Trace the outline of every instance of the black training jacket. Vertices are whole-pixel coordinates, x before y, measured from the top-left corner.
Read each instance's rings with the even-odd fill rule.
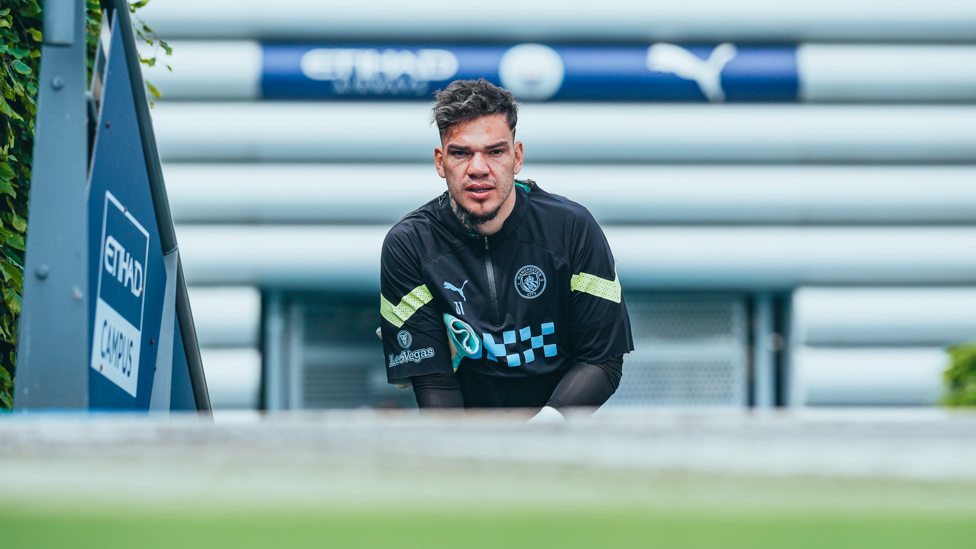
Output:
[[[531,182],[515,184],[516,205],[500,231],[490,236],[470,235],[453,213],[447,192],[402,219],[387,234],[381,256],[381,306],[383,343],[388,380],[393,384],[411,376],[454,371],[443,316],[445,312],[470,324],[483,342],[481,355],[463,359],[459,365],[489,376],[524,377],[568,369],[578,362],[597,363],[634,350],[629,319],[616,274],[613,256],[601,228],[584,207],[560,196],[548,193]]]

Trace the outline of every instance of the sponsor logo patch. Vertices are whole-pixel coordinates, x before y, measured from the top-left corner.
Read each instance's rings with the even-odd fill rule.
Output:
[[[405,330],[401,330],[397,335],[398,342],[402,348],[407,349],[412,345],[412,334]]]
[[[424,359],[431,358],[436,355],[433,349],[431,347],[414,351],[406,350],[397,355],[388,355],[390,368],[410,362],[418,363]]]
[[[538,267],[531,265],[527,265],[519,269],[515,277],[515,285],[518,292],[521,296],[527,299],[532,299],[537,297],[543,293],[546,285],[546,277],[543,271]]]

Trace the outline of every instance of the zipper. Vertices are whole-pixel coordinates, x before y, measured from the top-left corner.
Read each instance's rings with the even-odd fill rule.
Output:
[[[495,284],[495,279],[494,275],[488,236],[484,236],[486,269],[491,301],[493,325],[498,326],[500,325],[498,301]]]

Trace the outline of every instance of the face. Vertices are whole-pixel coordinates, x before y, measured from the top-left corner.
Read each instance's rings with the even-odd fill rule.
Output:
[[[435,149],[435,165],[440,176],[446,179],[449,192],[460,214],[486,235],[500,228],[514,207],[516,196],[513,192],[515,174],[519,173],[522,163],[522,142],[514,142],[514,134],[509,128],[504,114],[495,114],[480,117],[451,127],[442,140],[442,146]],[[485,232],[485,225],[495,230]]]

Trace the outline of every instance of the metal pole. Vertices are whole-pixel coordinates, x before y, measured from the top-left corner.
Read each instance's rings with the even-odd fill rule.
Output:
[[[267,410],[282,410],[286,408],[284,394],[284,351],[283,346],[285,334],[285,324],[281,291],[274,291],[269,293],[267,300],[267,308],[264,338],[264,362],[265,406]]]
[[[88,242],[87,196],[88,142],[86,55],[84,0],[46,0],[44,8],[44,40],[42,48],[31,187],[22,313],[18,344],[18,364],[13,407],[17,410],[42,409],[85,409],[88,405]]]
[[[125,46],[127,63],[131,82],[137,120],[139,125],[150,186],[163,255],[169,255],[177,246],[175,231],[163,178],[149,107],[148,99],[138,56],[134,33],[131,26],[127,0],[102,0],[101,7],[117,10],[120,28],[112,31],[122,33],[122,39]]]
[[[179,323],[182,340],[185,351],[191,385],[197,410],[199,412],[211,413],[211,405],[198,343],[183,272],[181,259],[177,260],[176,302],[175,306],[177,319]]]
[[[115,10],[118,15],[118,28],[112,32],[120,32],[126,52],[126,57],[142,145],[161,247],[165,257],[177,252],[178,247],[175,230],[170,210],[157,149],[147,95],[137,51],[135,36],[130,23],[127,0],[101,0],[102,10]],[[175,312],[179,324],[197,411],[211,413],[210,400],[182,268],[182,262],[178,258],[177,271]]]
[[[753,347],[753,384],[754,404],[755,408],[770,408],[774,405],[775,385],[775,378],[774,374],[776,345],[774,329],[773,306],[772,296],[767,292],[760,292],[755,297],[753,327],[754,336]]]
[[[287,409],[304,409],[303,395],[304,385],[304,307],[300,304],[293,301],[289,306],[288,335],[289,340],[287,373],[289,384],[289,389],[287,401]]]

